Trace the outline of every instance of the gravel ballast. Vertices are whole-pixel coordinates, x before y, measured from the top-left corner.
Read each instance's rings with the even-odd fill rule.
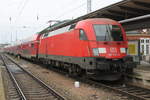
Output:
[[[88,84],[82,83],[80,81],[80,87],[78,88],[77,89],[74,85],[74,83],[76,80],[61,74],[53,71],[42,66],[41,65],[33,64],[24,60],[20,59],[21,60],[15,59],[19,64],[23,65],[23,67],[45,82],[47,84],[55,90],[64,96],[69,100],[129,100],[124,97],[121,97],[121,95],[111,92],[106,89],[106,90],[99,88],[95,88],[95,87]],[[49,67],[51,67],[50,64]]]

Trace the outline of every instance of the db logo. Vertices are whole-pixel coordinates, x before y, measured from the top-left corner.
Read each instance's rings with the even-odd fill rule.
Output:
[[[117,49],[115,48],[110,48],[110,52],[115,53],[117,53]]]

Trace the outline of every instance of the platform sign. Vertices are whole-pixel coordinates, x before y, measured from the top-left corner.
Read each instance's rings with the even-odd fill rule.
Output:
[[[136,44],[129,44],[128,47],[128,54],[133,55],[137,55]]]
[[[136,41],[128,41],[128,50],[127,51],[128,55],[133,56],[133,60],[138,63],[140,60],[140,45],[138,40],[134,40]]]
[[[139,55],[139,48],[140,50],[139,46],[139,42],[137,41],[128,41],[128,55],[132,55],[137,56]]]

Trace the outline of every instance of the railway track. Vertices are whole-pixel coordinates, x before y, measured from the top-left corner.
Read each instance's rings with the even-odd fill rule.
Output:
[[[126,98],[136,100],[150,100],[150,90],[145,88],[139,87],[133,85],[127,84],[119,84],[121,83],[115,84],[107,84],[94,81],[86,79],[85,82],[92,85],[95,85],[95,87],[101,87],[105,89],[110,89],[108,90],[113,91],[121,95],[123,97],[121,98]]]
[[[100,82],[95,81],[87,78],[88,77],[79,77],[81,78],[77,77],[71,76],[70,77],[75,79],[81,82],[89,84],[93,86],[94,84],[96,88],[97,87],[101,87],[105,89],[108,89],[117,93],[120,94],[119,96],[124,99],[125,97],[125,99],[128,98],[130,100],[130,99],[133,100],[150,100],[150,89],[148,89],[132,85],[124,82],[125,83],[121,83],[113,84],[115,83],[111,84],[107,84]],[[66,75],[67,73],[63,71],[50,68],[54,71],[60,73],[63,75]]]
[[[102,87],[102,88],[110,90],[115,92],[121,95],[117,95],[120,96],[123,100],[126,99],[124,100],[128,99],[131,100],[129,99],[134,100],[150,100],[150,90],[145,88],[139,87],[132,85],[125,83],[127,84],[122,83],[118,83],[114,85],[115,84],[107,84],[99,82],[97,82],[87,78],[88,77],[79,77],[81,78],[77,77],[71,76],[70,77],[75,79],[81,82],[89,84],[93,86],[94,84],[96,88],[97,87]],[[63,75],[65,75],[68,73],[60,70],[59,70],[51,68],[53,71],[60,73]]]
[[[96,86],[94,87],[99,87],[110,90],[111,91],[113,91],[117,93],[116,95],[117,95],[124,99],[125,98],[126,100],[126,98],[130,100],[130,99],[133,100],[150,100],[150,90],[145,88],[135,86],[128,84],[122,84],[124,83],[118,84],[107,84],[99,82],[94,81],[86,78],[85,77],[83,78],[71,77],[78,80],[81,82],[86,83],[88,84]],[[64,75],[66,75],[66,73],[64,72],[53,69],[53,71],[58,72]]]
[[[116,85],[112,86],[110,86],[125,93],[130,96],[134,97],[135,99],[146,100],[150,100],[150,90],[145,88],[140,87],[128,84],[123,84],[125,85],[118,85],[114,86]]]
[[[13,97],[15,98],[16,96],[16,99],[14,100],[66,100],[66,99],[54,90],[48,86],[43,82],[39,79],[37,78],[29,72],[25,70],[19,65],[15,62],[6,56],[5,55],[1,55],[1,57],[5,65],[10,77],[14,84],[15,88],[16,89],[18,94],[14,94]],[[15,91],[14,89],[13,87],[13,91]]]
[[[5,91],[6,95],[7,93],[6,98],[6,100],[20,100],[20,97],[14,85],[13,84],[13,83],[10,77],[9,78],[9,73],[8,75],[7,70],[4,70],[2,74],[3,74],[4,86],[6,88]]]
[[[89,84],[93,86],[94,85],[96,87],[101,87],[105,89],[107,89],[111,91],[113,91],[119,94],[117,95],[123,99],[124,100],[124,99],[126,100],[128,99],[131,100],[129,99],[134,100],[150,100],[150,89],[148,89],[136,86],[126,83],[106,84],[103,82],[104,83],[100,82],[99,82],[86,78],[88,77],[79,77],[81,78],[77,77],[71,76],[70,77],[75,79],[81,82]],[[60,73],[63,75],[66,75],[67,73],[63,71],[50,68],[54,71]]]

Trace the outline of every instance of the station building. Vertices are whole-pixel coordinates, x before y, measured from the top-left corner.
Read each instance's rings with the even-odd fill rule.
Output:
[[[128,51],[128,55],[130,55],[134,57],[134,60],[138,62],[138,61],[143,60],[149,62],[150,62],[150,29],[143,29],[145,30],[140,30],[127,32],[128,46],[129,46]]]

